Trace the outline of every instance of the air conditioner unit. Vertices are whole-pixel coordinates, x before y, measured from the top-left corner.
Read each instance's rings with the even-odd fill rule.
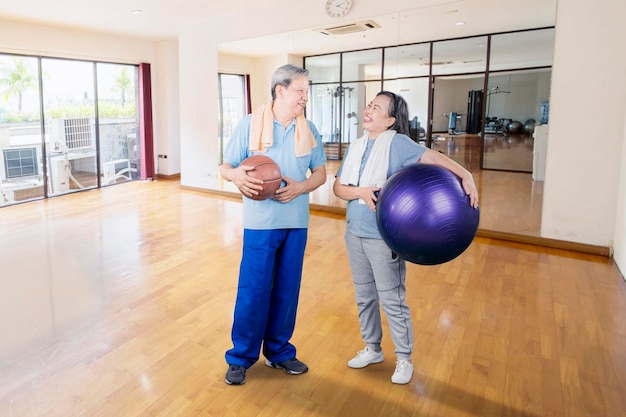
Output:
[[[52,188],[52,193],[57,194],[64,193],[70,190],[70,167],[69,162],[66,158],[62,157],[55,157],[50,160],[50,177]]]
[[[340,25],[329,27],[314,29],[315,31],[325,35],[339,35],[365,31],[373,29],[380,28],[380,26],[375,22],[371,20],[367,20],[359,22]]]
[[[55,119],[52,120],[49,134],[52,146],[58,151],[65,151],[83,149],[95,149],[94,136],[92,132],[91,118],[87,117],[81,117],[79,118]]]
[[[95,129],[89,117],[80,117],[76,118],[68,118],[52,119],[48,131],[50,147],[48,152],[49,176],[51,186],[53,194],[65,193],[71,189],[71,182],[75,183],[79,188],[83,188],[73,176],[76,172],[89,173],[95,175],[96,169],[95,134]]]

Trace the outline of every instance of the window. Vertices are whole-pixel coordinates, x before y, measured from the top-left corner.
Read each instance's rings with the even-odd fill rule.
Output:
[[[0,207],[21,201],[41,198],[138,179],[141,165],[138,136],[139,129],[138,100],[138,66],[48,57],[34,57],[0,54],[0,147],[2,154],[0,161]]]
[[[107,186],[138,179],[140,175],[141,143],[139,139],[139,118],[138,109],[139,95],[138,82],[139,72],[137,66],[120,64],[97,63],[97,96],[98,122],[99,154],[101,170],[101,185]]]
[[[250,105],[247,90],[247,77],[243,75],[231,74],[218,74],[219,93],[218,102],[218,131],[219,157],[219,164],[223,163],[223,151],[235,127],[239,121],[250,109]]]
[[[28,148],[4,150],[4,154],[5,174],[7,179],[19,178],[21,177],[34,176],[38,175],[36,148]]]

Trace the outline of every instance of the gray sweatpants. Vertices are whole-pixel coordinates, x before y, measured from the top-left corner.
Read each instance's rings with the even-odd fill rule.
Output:
[[[346,230],[345,238],[348,255],[354,283],[362,338],[370,349],[380,350],[382,335],[382,327],[380,309],[381,304],[387,318],[392,339],[395,346],[395,352],[398,359],[410,359],[413,348],[413,332],[410,312],[406,300],[406,261],[397,257],[392,256],[392,251],[382,239],[359,238]]]

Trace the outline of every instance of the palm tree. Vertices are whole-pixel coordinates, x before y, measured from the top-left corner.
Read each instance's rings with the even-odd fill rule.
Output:
[[[125,106],[126,102],[126,98],[128,93],[133,91],[133,81],[129,75],[128,67],[121,67],[119,76],[115,78],[115,84],[116,82],[115,90],[119,90],[121,94],[121,98],[122,106]]]
[[[24,58],[15,56],[10,62],[1,62],[2,66],[0,68],[0,86],[3,86],[2,94],[8,99],[9,96],[17,96],[18,100],[18,111],[22,112],[22,98],[25,91],[36,86],[36,77],[30,66],[30,62]]]

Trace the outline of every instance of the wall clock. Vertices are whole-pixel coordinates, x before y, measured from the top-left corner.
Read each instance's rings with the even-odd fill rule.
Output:
[[[352,0],[326,0],[325,7],[325,12],[329,17],[338,18],[345,16],[352,8]]]

